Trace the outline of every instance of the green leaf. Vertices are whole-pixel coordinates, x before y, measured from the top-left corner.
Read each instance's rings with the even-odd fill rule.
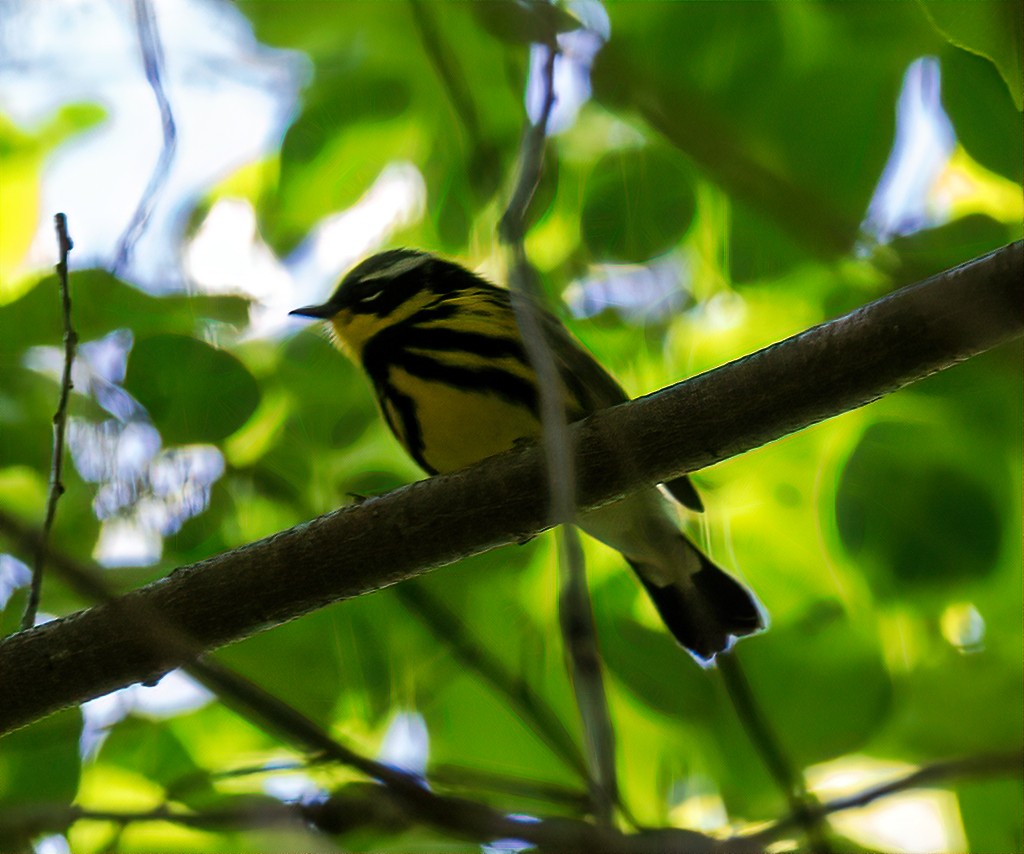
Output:
[[[587,183],[580,223],[582,239],[596,258],[604,260],[643,262],[666,252],[680,241],[692,222],[696,205],[692,182],[684,160],[666,148],[649,146],[639,149],[631,149],[606,155],[596,165]]]
[[[103,743],[98,756],[99,761],[120,766],[142,775],[168,790],[187,782],[189,791],[201,796],[210,793],[211,787],[205,774],[195,762],[185,745],[161,722],[130,716],[114,727]]]
[[[28,131],[10,121],[6,116],[0,114],[0,173],[3,177],[3,191],[0,195],[0,268],[0,305],[12,301],[31,287],[38,274],[30,271],[24,263],[40,221],[41,184],[49,153],[68,139],[100,123],[106,116],[106,111],[97,104],[71,103],[61,107],[42,124]],[[49,234],[54,240],[52,226]]]
[[[743,641],[737,648],[761,711],[770,720],[795,768],[804,767],[859,749],[875,736],[892,710],[893,688],[874,632],[846,617],[830,601],[810,602],[803,617],[773,626],[762,636]]]
[[[43,719],[0,738],[0,807],[37,804],[69,804],[77,791],[81,767],[79,755],[79,739],[82,727],[82,717],[78,709],[69,709]]]
[[[964,2],[960,0],[919,0],[927,16],[942,36],[958,47],[984,57],[995,65],[1009,90],[1019,112],[1024,104],[1022,98],[1021,66],[1022,62],[1022,17],[1020,3],[1015,0],[988,0],[984,2]]]
[[[1022,804],[1024,800],[1024,783],[1019,779],[963,781],[957,785],[958,800],[970,851],[1024,851]]]
[[[871,572],[880,573],[877,593],[882,596],[904,596],[908,586],[952,589],[963,581],[986,577],[996,568],[1003,532],[999,507],[985,481],[951,463],[935,463],[935,455],[943,456],[940,434],[930,427],[901,423],[880,423],[869,426],[843,471],[836,501],[837,526],[843,545]]]
[[[909,748],[924,756],[951,756],[1019,749],[1024,717],[1021,698],[1024,694],[1024,685],[1020,668],[1020,636],[1008,655],[987,649],[967,656],[946,643],[930,648],[928,657],[896,683],[902,701],[898,714],[894,716],[893,731],[905,749]],[[1007,633],[1019,631],[1019,608],[1016,626],[1003,628]]]
[[[896,101],[904,71],[914,59],[941,46],[941,42],[913,4],[830,3],[826,4],[758,3],[738,7],[728,3],[616,4],[609,7],[613,37],[597,57],[593,73],[594,99],[628,120],[638,115],[648,127],[685,154],[699,170],[725,192],[762,213],[799,242],[805,253],[828,260],[847,255],[856,239],[857,229],[892,144]],[[820,119],[827,91],[829,121]]]
[[[347,65],[341,67],[324,65],[318,77],[316,86],[311,89],[301,117],[289,128],[282,146],[281,158],[289,167],[310,162],[340,133],[362,122],[377,123],[401,116],[409,108],[411,96],[408,82],[400,78],[383,74],[378,75],[371,70],[359,70]]]
[[[947,46],[940,56],[942,73],[942,102],[953,124],[958,139],[970,156],[985,167],[1020,185],[1024,176],[1024,135],[1021,131],[1021,114],[1007,94],[1004,82],[993,64],[977,54]]]
[[[81,343],[97,339],[116,329],[129,327],[136,336],[160,332],[193,333],[202,319],[239,324],[247,321],[248,301],[235,297],[180,296],[153,297],[100,270],[73,271],[70,280],[72,303],[72,324]],[[0,308],[0,364],[18,362],[27,347],[37,345],[60,346],[63,327],[60,312],[60,301],[56,276],[48,276],[15,302]]]
[[[193,338],[179,335],[157,335],[137,342],[129,359],[125,388],[144,405],[168,444],[180,444],[220,441],[241,427],[254,411],[260,399],[260,391],[256,381],[241,362],[232,355]]]
[[[649,708],[679,720],[712,722],[719,710],[712,683],[707,676],[677,644],[666,630],[648,628],[636,621],[628,605],[643,594],[623,564],[622,571],[608,580],[593,596],[595,613],[600,621],[601,648],[608,668],[636,698]]]
[[[548,0],[488,0],[488,2],[473,2],[471,7],[480,24],[486,31],[505,42],[516,45],[535,43],[553,44],[558,33],[578,29],[581,25],[579,21],[563,9]]]

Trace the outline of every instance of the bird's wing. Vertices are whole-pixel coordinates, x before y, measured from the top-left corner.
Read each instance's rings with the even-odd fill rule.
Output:
[[[555,316],[544,310],[539,310],[542,326],[558,365],[559,371],[570,393],[579,404],[581,414],[588,414],[599,409],[610,407],[628,401],[629,397],[619,384],[607,371],[564,326]],[[702,512],[704,508],[700,497],[689,478],[685,475],[665,482],[665,489],[674,499],[687,508],[696,512]]]
[[[627,401],[629,397],[619,384],[554,315],[542,310],[538,312],[544,332],[554,356],[561,377],[578,408],[577,417]]]

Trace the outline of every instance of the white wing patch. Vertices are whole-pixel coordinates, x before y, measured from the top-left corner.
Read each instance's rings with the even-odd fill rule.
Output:
[[[421,266],[430,260],[431,256],[426,253],[406,255],[383,267],[373,271],[361,277],[362,283],[380,279],[387,280],[392,280]]]

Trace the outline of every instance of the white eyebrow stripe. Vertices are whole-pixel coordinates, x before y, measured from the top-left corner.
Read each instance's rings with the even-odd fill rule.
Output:
[[[382,279],[393,279],[413,270],[429,261],[431,256],[427,254],[419,254],[402,258],[380,269],[376,270],[361,278],[362,283]]]

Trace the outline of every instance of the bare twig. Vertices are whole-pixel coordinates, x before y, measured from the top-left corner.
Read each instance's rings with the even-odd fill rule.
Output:
[[[39,606],[46,555],[46,547],[55,517],[58,501],[64,490],[62,475],[67,419],[67,409],[72,383],[72,371],[78,339],[71,322],[71,302],[68,277],[68,253],[74,246],[68,232],[65,213],[59,213],[54,216],[59,250],[59,259],[56,267],[61,298],[63,325],[64,361],[58,405],[53,418],[53,441],[51,462],[49,492],[41,540],[36,553],[28,601],[21,622],[22,631],[34,625]]]
[[[474,792],[488,792],[522,798],[557,806],[560,810],[568,810],[575,814],[585,814],[593,809],[587,793],[564,785],[452,764],[432,764],[429,769],[430,784],[449,790],[470,790]],[[267,776],[284,772],[300,772],[326,764],[330,761],[320,757],[311,759],[282,761],[237,767],[210,773],[208,777],[202,777],[202,783],[211,780],[228,780],[256,776]],[[193,790],[193,776],[185,784],[173,784],[170,789],[176,797]]]
[[[812,816],[818,820],[835,813],[865,806],[877,800],[906,790],[928,786],[956,779],[1007,776],[1021,777],[1024,772],[1024,749],[939,761],[923,766],[892,781],[865,789],[854,794],[829,801],[811,808]],[[729,850],[729,843],[738,842],[758,848],[769,844],[794,828],[803,825],[806,816],[795,813],[753,834],[735,837],[724,842],[724,850]]]
[[[795,772],[769,722],[757,703],[752,690],[736,656],[735,649],[718,656],[717,665],[731,701],[743,727],[769,772],[787,799],[791,812],[806,834],[812,850],[818,854],[828,854],[831,850],[821,824],[822,815],[816,798],[808,792],[801,775]]]
[[[547,54],[542,73],[543,93],[541,112],[537,122],[529,126],[525,132],[518,157],[518,175],[509,203],[499,224],[499,236],[503,242],[513,248],[521,248],[525,237],[527,211],[538,186],[542,174],[548,122],[556,99],[554,88],[554,69],[558,53],[554,46],[545,46]],[[526,263],[525,254],[515,259],[515,266],[521,266]],[[523,284],[525,288],[534,284],[534,277],[524,278]]]
[[[419,786],[416,808],[410,810],[408,801],[391,789],[367,783],[351,783],[333,792],[327,799],[308,803],[285,804],[268,797],[253,796],[226,806],[194,812],[169,804],[143,811],[96,810],[62,804],[15,805],[0,809],[0,822],[8,835],[18,834],[30,838],[44,832],[64,831],[79,820],[110,822],[120,826],[143,822],[157,821],[213,831],[312,827],[331,836],[362,828],[395,835],[414,825],[429,825],[452,836],[482,843],[502,839],[520,839],[542,851],[571,854],[598,851],[610,854],[710,854],[715,840],[697,832],[668,828],[627,835],[612,828],[600,828],[578,819],[554,818],[527,821],[506,815],[488,806],[457,798],[436,795]]]
[[[551,782],[462,766],[442,764],[430,766],[429,775],[431,783],[450,789],[470,790],[477,793],[491,792],[530,800],[559,807],[559,811],[567,810],[576,815],[585,815],[593,809],[588,792]]]
[[[563,583],[559,609],[563,616],[563,628],[575,677],[573,682],[587,734],[588,753],[598,774],[591,782],[598,814],[608,816],[611,804],[617,799],[614,769],[614,748],[603,688],[600,665],[580,549],[574,528],[566,527],[564,551],[568,567],[567,580]],[[538,377],[553,519],[570,527],[574,516],[572,457],[567,430],[561,382],[538,321],[528,300],[514,300],[516,315],[530,362]],[[542,172],[547,123],[554,103],[553,71],[557,52],[550,46],[544,68],[545,97],[539,121],[527,128],[518,160],[519,171],[510,202],[498,228],[501,239],[509,246],[512,257],[509,282],[513,294],[537,295],[536,275],[524,253],[525,216]],[[421,0],[409,0],[425,49],[474,145],[480,142],[479,124],[474,105],[442,42],[435,23]],[[540,730],[550,747],[551,725],[544,724]],[[605,737],[594,737],[594,730],[606,733]]]
[[[65,830],[79,820],[105,821],[124,826],[132,823],[157,821],[210,830],[312,826],[330,835],[363,826],[397,834],[413,823],[429,824],[461,837],[481,841],[516,837],[549,852],[604,851],[613,854],[677,854],[681,852],[731,854],[759,852],[800,822],[792,816],[756,833],[717,841],[696,832],[668,828],[627,835],[571,819],[548,818],[533,822],[520,822],[488,807],[456,798],[439,797],[420,787],[420,809],[409,813],[399,795],[389,789],[363,784],[350,784],[334,792],[327,800],[308,804],[284,804],[269,798],[252,797],[241,804],[195,812],[165,805],[146,811],[91,810],[63,804],[38,804],[8,807],[0,811],[0,822],[8,832],[31,837],[45,831]],[[859,807],[900,791],[961,778],[1019,775],[1024,756],[1018,752],[936,762],[893,781],[826,804],[819,811],[824,815]]]
[[[518,542],[551,526],[549,510],[536,500],[546,489],[540,448],[517,449],[456,473],[428,479],[325,515],[262,540],[191,565],[119,599],[0,639],[0,734],[60,709],[161,674],[192,659],[187,650],[170,650],[139,622],[125,623],[123,613],[145,606],[158,612],[208,652],[325,605],[379,589],[485,550]],[[915,381],[1024,334],[1024,242],[1017,242],[734,362],[651,395],[597,413],[570,428],[576,450],[577,498],[581,512],[605,504],[635,489],[708,466],[877,399]],[[629,458],[626,466],[607,466],[614,456]]]
[[[507,208],[499,226],[499,234],[511,253],[509,280],[516,316],[527,357],[537,377],[552,522],[563,525],[563,568],[559,600],[560,622],[570,665],[572,682],[585,733],[585,742],[593,773],[591,786],[598,819],[608,823],[613,806],[619,802],[614,755],[614,733],[605,695],[601,665],[582,552],[573,523],[576,515],[575,478],[571,438],[568,430],[562,380],[531,297],[539,296],[536,271],[532,268],[524,248],[526,214],[542,173],[548,120],[555,101],[554,72],[557,51],[549,45],[542,73],[544,96],[539,120],[526,129],[518,158],[518,176]]]
[[[559,623],[570,659],[573,689],[583,724],[587,753],[596,776],[591,793],[600,820],[610,824],[612,808],[617,805],[629,822],[635,825],[636,821],[620,797],[615,762],[615,736],[603,681],[602,663],[586,577],[582,548],[575,528],[568,524],[562,528],[562,550],[567,568],[563,578],[559,601]]]
[[[157,163],[135,211],[121,238],[115,257],[113,269],[115,275],[121,273],[128,262],[134,245],[141,235],[152,213],[158,193],[168,177],[177,146],[176,126],[172,110],[162,80],[162,71],[164,63],[163,50],[153,9],[149,0],[134,0],[133,10],[146,78],[153,92],[160,114],[162,133],[162,147]]]
[[[586,779],[587,767],[579,748],[559,718],[523,677],[514,673],[484,647],[477,638],[473,638],[460,619],[437,597],[420,584],[410,583],[395,587],[395,594],[426,626],[438,641],[448,646],[461,664],[475,672],[504,697],[556,756]]]

